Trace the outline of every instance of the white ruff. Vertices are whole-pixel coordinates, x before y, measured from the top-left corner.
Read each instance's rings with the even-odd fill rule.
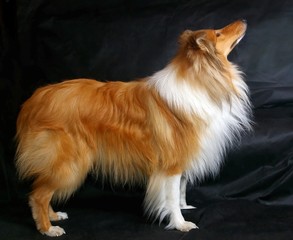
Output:
[[[198,115],[203,118],[209,113],[206,113],[213,110],[210,108],[211,102],[208,97],[204,92],[193,89],[184,81],[178,81],[176,71],[172,66],[173,65],[168,65],[167,67],[160,71],[156,73],[151,77],[149,78],[148,82],[150,86],[154,86],[157,90],[162,98],[166,101],[170,108],[176,108],[184,110],[186,113]]]
[[[183,109],[186,113],[198,116],[205,121],[208,127],[200,138],[200,152],[196,153],[191,164],[185,174],[189,181],[194,182],[201,180],[207,175],[216,175],[219,171],[224,154],[227,148],[238,140],[241,132],[245,129],[250,129],[250,103],[247,95],[248,91],[247,84],[242,80],[241,73],[232,63],[231,70],[233,77],[233,83],[238,92],[238,95],[233,94],[231,97],[231,102],[223,101],[221,106],[213,102],[206,93],[200,90],[192,89],[185,81],[176,81],[176,72],[171,65],[153,75],[149,80],[149,84],[155,86],[161,97],[166,101],[170,108]]]
[[[239,95],[232,95],[231,103],[223,102],[222,109],[212,104],[210,106],[212,110],[210,115],[207,115],[209,126],[201,138],[201,151],[196,157],[195,155],[189,170],[185,173],[190,182],[201,180],[208,174],[215,176],[219,170],[225,153],[227,149],[240,140],[240,134],[245,130],[251,130],[251,123],[250,119],[251,111],[250,102],[247,95],[248,93],[248,87],[242,79],[241,76],[241,72],[238,71],[236,66],[231,65],[232,71],[234,77],[233,81],[234,85],[237,90]]]

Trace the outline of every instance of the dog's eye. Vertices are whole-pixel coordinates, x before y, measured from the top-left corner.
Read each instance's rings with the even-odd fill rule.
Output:
[[[217,32],[216,35],[216,37],[218,37],[222,34],[218,32]]]

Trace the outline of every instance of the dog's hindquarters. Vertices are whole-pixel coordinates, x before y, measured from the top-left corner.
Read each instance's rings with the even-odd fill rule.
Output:
[[[91,167],[92,160],[91,152],[87,145],[80,140],[77,145],[74,138],[62,130],[44,130],[25,132],[25,128],[19,122],[18,131],[22,133],[19,136],[18,155],[16,164],[21,178],[32,178],[33,182],[32,191],[29,197],[29,203],[31,207],[33,217],[40,232],[50,236],[57,236],[65,233],[63,229],[56,226],[51,225],[50,220],[59,220],[68,218],[65,213],[55,213],[50,204],[52,198],[57,200],[66,199],[73,193],[84,180]]]

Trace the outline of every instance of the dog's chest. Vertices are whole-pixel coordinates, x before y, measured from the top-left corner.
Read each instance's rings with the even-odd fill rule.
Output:
[[[235,98],[230,104],[224,103],[221,107],[211,104],[205,113],[206,127],[202,132],[200,139],[200,150],[193,158],[191,167],[187,173],[187,175],[191,181],[201,180],[207,175],[216,175],[220,168],[225,153],[228,147],[237,141],[245,125],[248,125],[248,115],[246,109],[245,102]]]

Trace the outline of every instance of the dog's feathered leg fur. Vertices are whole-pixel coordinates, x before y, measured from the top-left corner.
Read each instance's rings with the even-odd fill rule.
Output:
[[[155,219],[159,218],[160,223],[166,216],[169,220],[169,222],[165,229],[176,229],[182,231],[188,231],[197,227],[194,223],[185,221],[182,215],[180,208],[180,192],[181,174],[170,176],[165,175],[163,173],[159,174],[153,174],[150,178],[147,189],[145,199],[145,210],[149,217],[153,217]]]

